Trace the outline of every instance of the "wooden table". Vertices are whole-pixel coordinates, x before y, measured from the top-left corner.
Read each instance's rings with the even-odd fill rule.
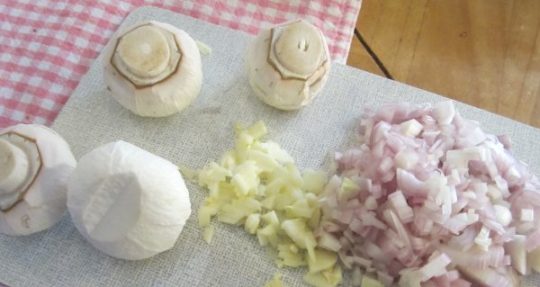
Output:
[[[405,0],[401,1],[389,0],[364,0],[361,9],[356,28],[355,38],[352,44],[348,64],[362,69],[425,89],[517,120],[540,128],[540,0]]]

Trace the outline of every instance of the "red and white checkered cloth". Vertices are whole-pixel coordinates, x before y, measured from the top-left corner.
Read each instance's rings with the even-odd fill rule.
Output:
[[[329,41],[329,47],[334,61],[344,63],[347,57],[361,0],[213,0],[188,1],[116,0],[84,1],[72,0],[57,1],[53,0],[2,0],[0,4],[0,128],[17,123],[36,123],[48,125],[52,123],[83,75],[127,14],[141,6],[150,5],[168,9],[216,24],[255,34],[263,27],[289,20],[300,18],[305,18],[322,29]]]

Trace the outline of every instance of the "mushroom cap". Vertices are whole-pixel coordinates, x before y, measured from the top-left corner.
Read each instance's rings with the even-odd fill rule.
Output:
[[[291,21],[263,31],[258,35],[249,48],[247,62],[250,84],[257,96],[266,103],[279,109],[286,110],[295,110],[310,103],[313,99],[322,89],[327,79],[330,70],[331,64],[327,43],[321,31],[314,26],[303,20]]]
[[[38,232],[49,228],[58,222],[66,211],[66,201],[67,181],[77,163],[66,141],[54,131],[44,126],[32,124],[20,124],[0,130],[0,138],[11,141],[11,137],[24,141],[36,149],[39,153],[39,161],[29,160],[30,164],[39,165],[34,167],[35,171],[35,178],[27,183],[21,191],[20,198],[6,210],[0,212],[0,233],[11,235],[26,235]],[[17,145],[20,150],[27,152],[24,147]]]
[[[118,141],[101,146],[82,157],[68,184],[68,209],[75,225],[80,232],[94,247],[111,256],[129,260],[136,260],[148,258],[173,247],[191,212],[191,207],[188,190],[180,173],[175,165],[160,157],[126,142]]]
[[[155,21],[144,21],[119,32],[109,46],[105,48],[104,80],[114,99],[124,107],[138,115],[148,117],[163,117],[172,115],[184,109],[196,98],[200,91],[202,83],[202,71],[200,54],[195,42],[188,33],[171,25]]]

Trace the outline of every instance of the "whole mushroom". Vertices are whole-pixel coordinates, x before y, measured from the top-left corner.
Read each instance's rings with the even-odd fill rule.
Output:
[[[171,162],[126,142],[118,141],[101,146],[82,157],[69,182],[67,203],[73,222],[82,235],[96,248],[113,257],[130,260],[136,260],[148,258],[173,247],[191,213],[189,194],[178,168]]]
[[[270,29],[261,32],[249,48],[247,62],[249,77],[249,82],[256,95],[267,104],[283,110],[295,110],[310,103],[323,87],[330,71],[331,63],[327,44],[323,34],[318,28],[303,20],[298,20],[276,26]]]
[[[65,212],[66,208],[66,201],[67,181],[76,165],[76,161],[68,145],[62,137],[49,128],[39,125],[32,125],[20,124],[0,130],[0,233],[10,235],[27,235],[47,229],[57,223]]]
[[[186,32],[171,25],[155,21],[146,21],[135,25],[118,34],[105,51],[104,79],[114,98],[123,106],[138,115],[148,117],[163,117],[172,115],[184,109],[196,98],[200,91],[202,83],[202,71],[200,54],[196,43]]]

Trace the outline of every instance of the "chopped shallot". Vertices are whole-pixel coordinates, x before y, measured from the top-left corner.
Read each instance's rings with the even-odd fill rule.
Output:
[[[507,136],[496,136],[483,132],[478,122],[466,119],[460,115],[450,100],[430,106],[392,105],[384,107],[378,111],[369,111],[360,121],[359,135],[360,143],[351,149],[335,154],[337,171],[321,195],[323,215],[318,236],[321,247],[337,252],[345,267],[353,269],[359,274],[377,274],[379,281],[388,286],[394,284],[407,287],[447,286],[516,286],[517,274],[526,274],[537,266],[527,261],[532,251],[540,250],[540,221],[536,215],[540,210],[540,180],[529,171],[527,165],[512,156],[510,140]]]

